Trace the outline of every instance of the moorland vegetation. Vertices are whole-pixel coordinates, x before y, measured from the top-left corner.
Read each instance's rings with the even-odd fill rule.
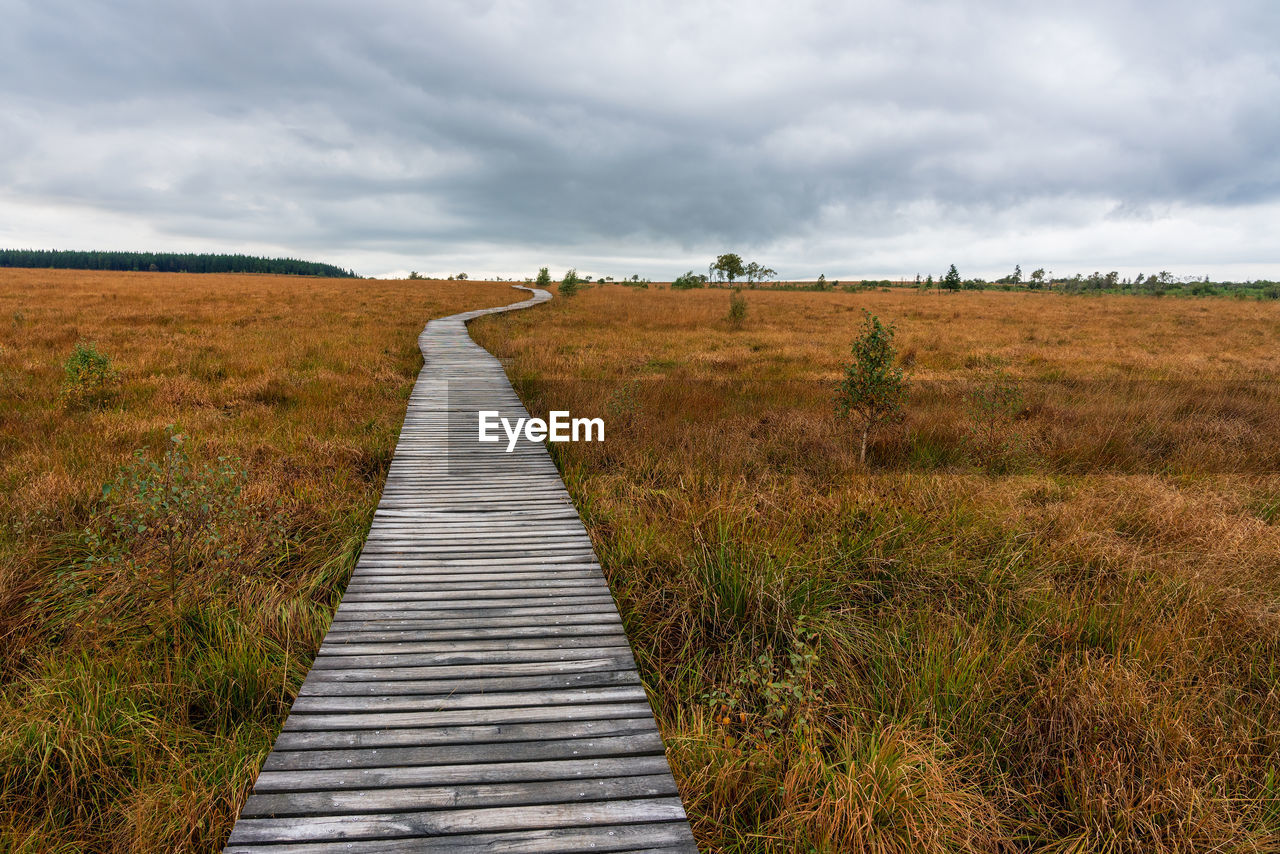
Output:
[[[8,852],[206,852],[220,849],[314,655],[364,540],[421,360],[415,339],[428,318],[522,299],[509,285],[313,279],[275,276],[4,270],[0,272],[0,718],[0,850]]]
[[[484,319],[473,325],[473,337],[505,359],[518,390],[535,415],[556,408],[607,418],[608,442],[557,446],[552,450],[595,542],[652,698],[689,814],[704,850],[731,852],[1265,851],[1280,843],[1280,368],[1274,359],[1280,304],[1247,300],[1168,300],[1106,295],[1087,300],[1025,292],[888,290],[737,293],[748,305],[735,323],[724,291],[596,287],[536,311]],[[867,321],[867,311],[892,331],[892,367],[906,377],[900,421],[870,435],[864,462],[854,422],[839,418],[835,400]]]

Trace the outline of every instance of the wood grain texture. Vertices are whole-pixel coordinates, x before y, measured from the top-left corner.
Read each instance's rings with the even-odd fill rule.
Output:
[[[497,360],[471,341],[464,324],[484,314],[531,307],[551,298],[530,288],[533,298],[506,308],[478,310],[430,322],[418,340],[424,359],[369,536],[333,623],[224,850],[238,854],[318,854],[322,852],[576,852],[697,850],[619,616],[586,531],[544,446],[521,441],[515,448],[477,441],[478,410],[495,410],[508,419],[528,417]]]

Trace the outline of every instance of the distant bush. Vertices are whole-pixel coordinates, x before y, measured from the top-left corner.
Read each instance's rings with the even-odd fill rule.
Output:
[[[99,351],[90,343],[77,343],[64,365],[64,378],[60,395],[64,406],[69,409],[88,409],[101,408],[110,403],[118,391],[120,382],[119,372],[115,369],[109,356]]]
[[[700,288],[704,287],[706,283],[706,275],[696,274],[691,270],[673,280],[671,285],[672,289],[681,290]]]
[[[540,267],[536,280],[536,286],[543,288],[549,288],[552,282],[548,267]]]

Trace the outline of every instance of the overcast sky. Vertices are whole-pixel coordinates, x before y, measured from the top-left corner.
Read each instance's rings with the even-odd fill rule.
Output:
[[[330,261],[372,276],[407,272],[530,275],[542,264],[594,274],[671,276],[729,250],[764,262],[786,277],[875,277],[941,273],[954,261],[965,276],[1034,269],[1280,278],[1280,2],[929,2],[907,3],[492,2],[200,0],[0,0],[0,247],[244,251]]]

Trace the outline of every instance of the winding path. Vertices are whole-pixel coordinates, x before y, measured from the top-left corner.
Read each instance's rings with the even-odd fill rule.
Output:
[[[534,297],[513,305],[458,314],[429,322],[419,339],[425,362],[408,403],[406,418],[368,538],[333,623],[225,848],[235,854],[339,852],[542,852],[697,851],[619,616],[584,528],[544,445],[520,441],[515,450],[477,441],[477,410],[497,410],[509,418],[528,416],[496,359],[469,339],[465,322],[483,315],[535,306],[551,294],[526,288]]]

